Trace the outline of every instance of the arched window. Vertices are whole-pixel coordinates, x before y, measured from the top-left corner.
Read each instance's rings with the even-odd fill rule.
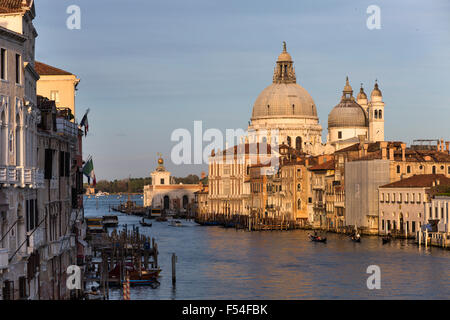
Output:
[[[299,137],[296,137],[296,150],[301,150],[302,148],[302,141],[301,137],[297,136]]]
[[[297,204],[297,208],[300,209],[301,207],[301,199],[298,199]]]
[[[436,166],[433,166],[432,169],[432,174],[436,174]]]
[[[169,196],[165,195],[167,196],[164,196],[164,209],[168,210],[170,206],[170,201]]]
[[[407,166],[407,172],[408,174],[411,173],[411,167],[409,166]]]
[[[291,137],[288,136],[287,138],[287,142],[288,146],[291,146]]]
[[[374,112],[374,118],[377,119],[378,117],[378,112],[376,109]]]
[[[297,191],[301,191],[301,184],[297,184]]]
[[[379,119],[382,119],[382,110],[379,110]]]
[[[270,105],[267,105],[267,115],[271,114],[270,113]]]
[[[401,172],[400,165],[398,165],[397,168],[397,173],[399,174]]]
[[[185,195],[183,197],[183,208],[186,209],[187,209],[188,203],[188,197],[189,196]]]

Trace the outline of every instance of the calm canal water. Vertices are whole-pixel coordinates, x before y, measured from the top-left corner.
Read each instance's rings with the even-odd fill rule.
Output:
[[[353,243],[345,236],[331,233],[327,234],[327,244],[309,242],[307,231],[300,230],[288,232],[248,232],[218,227],[203,227],[192,222],[182,221],[184,227],[170,227],[167,222],[153,222],[153,228],[142,228],[139,224],[139,217],[119,215],[119,229],[125,224],[140,226],[140,231],[155,238],[159,247],[159,262],[162,269],[159,288],[139,287],[131,288],[131,299],[222,299],[226,300],[235,299],[399,299],[450,299],[450,252],[437,248],[420,248],[410,241],[396,241],[383,246],[379,237],[363,237],[361,243]],[[108,206],[117,205],[121,200],[125,201],[127,197],[108,196],[97,198],[85,198],[85,217],[108,215]],[[378,265],[381,270],[381,290],[367,290],[366,280],[370,276],[366,271],[368,265]],[[171,278],[171,253],[178,255],[176,288],[173,288]],[[110,299],[121,299],[121,290],[115,289],[110,292]],[[141,196],[134,196],[133,200],[142,205]]]

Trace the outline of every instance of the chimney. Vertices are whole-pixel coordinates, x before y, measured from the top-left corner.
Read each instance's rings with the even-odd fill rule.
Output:
[[[445,144],[445,151],[450,154],[450,141],[446,141]]]
[[[401,144],[402,154],[402,160],[403,162],[406,161],[406,144],[404,143]]]
[[[364,143],[363,148],[364,152],[363,150],[363,155],[366,156],[367,156],[368,150],[369,143],[368,145],[368,143]]]
[[[380,146],[382,153],[382,160],[387,160],[387,142],[383,141],[381,143],[380,141]]]
[[[443,152],[444,152],[444,141],[442,138],[440,141],[440,151]]]
[[[389,160],[394,160],[394,146],[393,146],[389,148]]]

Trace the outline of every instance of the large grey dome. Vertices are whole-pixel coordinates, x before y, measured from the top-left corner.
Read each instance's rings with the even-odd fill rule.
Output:
[[[341,102],[333,108],[328,117],[328,128],[339,127],[368,127],[368,121],[366,113],[362,107],[353,100],[346,100]]]
[[[262,91],[256,100],[253,108],[252,119],[267,118],[312,118],[317,119],[317,110],[313,99],[305,89],[296,83],[273,83]]]

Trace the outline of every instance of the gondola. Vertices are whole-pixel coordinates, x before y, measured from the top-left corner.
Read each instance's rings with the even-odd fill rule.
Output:
[[[148,223],[144,221],[146,220],[142,219],[140,222],[141,226],[146,227],[152,227],[152,223]]]
[[[316,242],[320,242],[325,243],[327,240],[326,236],[325,238],[323,237],[312,235],[310,234],[309,236],[311,241]]]

